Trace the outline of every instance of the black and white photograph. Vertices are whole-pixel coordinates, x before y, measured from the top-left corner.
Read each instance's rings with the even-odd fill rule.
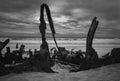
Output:
[[[0,81],[120,81],[120,0],[0,0]]]

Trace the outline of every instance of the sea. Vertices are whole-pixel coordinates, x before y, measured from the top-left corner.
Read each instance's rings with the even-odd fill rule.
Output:
[[[120,48],[120,39],[118,38],[107,38],[109,39],[105,38],[94,38],[93,43],[93,47],[96,51],[97,52],[99,57],[101,57],[109,52],[112,52],[110,51],[114,48]],[[21,44],[24,44],[25,45],[25,49],[26,51],[30,49],[33,51],[35,49],[39,50],[40,48],[41,42],[42,44],[41,38],[10,38],[10,42],[8,43],[6,47],[8,46],[12,49],[10,50],[16,50],[16,44],[18,43],[19,48]],[[58,44],[59,47],[64,47],[68,50],[71,51],[69,50],[74,49],[74,51],[80,50],[85,51],[86,51],[86,38],[56,38],[56,40]],[[54,40],[52,38],[48,38],[47,41],[49,46],[49,50],[50,49],[54,47],[56,47]],[[5,47],[2,51],[3,55],[6,51],[6,48]],[[8,38],[0,38],[0,41],[3,41]]]

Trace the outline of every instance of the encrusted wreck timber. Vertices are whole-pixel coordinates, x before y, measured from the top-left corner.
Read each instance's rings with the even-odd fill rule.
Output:
[[[5,75],[9,73],[11,72],[4,66],[2,54],[1,52],[5,46],[9,43],[10,40],[8,39],[7,38],[4,42],[0,42],[0,76]]]
[[[9,43],[10,39],[6,39],[4,42],[0,42],[0,60],[1,62],[3,58],[2,57],[2,53],[1,52],[5,46]]]
[[[51,18],[50,13],[50,11],[47,5],[48,4],[43,4],[39,7],[41,7],[40,10],[41,8],[40,12],[41,10],[40,14],[41,12],[40,16],[41,14],[40,19],[40,24],[39,29],[41,34],[42,40],[42,44],[40,46],[40,52],[36,55],[33,56],[29,59],[24,62],[22,62],[24,63],[18,66],[16,66],[14,71],[16,72],[29,71],[37,71],[50,72],[54,72],[51,68],[54,64],[54,63],[50,57],[49,49],[48,42],[47,44],[45,33],[46,35],[46,23],[44,17],[44,9],[46,9],[47,17],[49,13],[49,15]],[[48,19],[49,20],[52,20],[50,19],[49,18],[48,16]],[[50,25],[51,23],[52,21],[51,22],[49,21]]]
[[[93,58],[98,58],[97,54],[92,46],[94,35],[96,30],[98,26],[99,21],[96,20],[97,18],[98,17],[94,17],[94,19],[92,21],[90,28],[88,32],[86,44],[86,59]]]

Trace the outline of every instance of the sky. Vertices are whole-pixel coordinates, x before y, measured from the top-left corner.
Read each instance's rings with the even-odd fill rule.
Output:
[[[56,32],[56,36],[61,37],[78,37],[78,38],[82,37],[86,37],[92,20],[95,16],[99,22],[99,24],[95,34],[95,37],[114,38],[120,38],[120,0],[0,0],[0,37],[6,36],[11,37],[9,36],[16,37],[39,37],[40,35],[39,28],[40,20],[39,22],[40,14],[40,5],[44,3],[48,4],[48,5],[50,9],[54,25]],[[49,25],[46,16],[47,30],[47,35],[51,37],[51,33]]]

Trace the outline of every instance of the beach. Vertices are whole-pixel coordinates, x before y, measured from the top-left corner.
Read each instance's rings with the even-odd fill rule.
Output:
[[[112,64],[114,65],[110,65],[101,67],[94,69],[83,71],[70,73],[66,70],[68,69],[64,69],[57,68],[57,70],[59,69],[59,73],[46,73],[36,72],[32,72],[17,74],[11,74],[4,76],[0,77],[0,81],[120,81],[120,74],[119,76],[120,72],[120,64]],[[57,66],[55,67],[59,67],[61,66]]]

